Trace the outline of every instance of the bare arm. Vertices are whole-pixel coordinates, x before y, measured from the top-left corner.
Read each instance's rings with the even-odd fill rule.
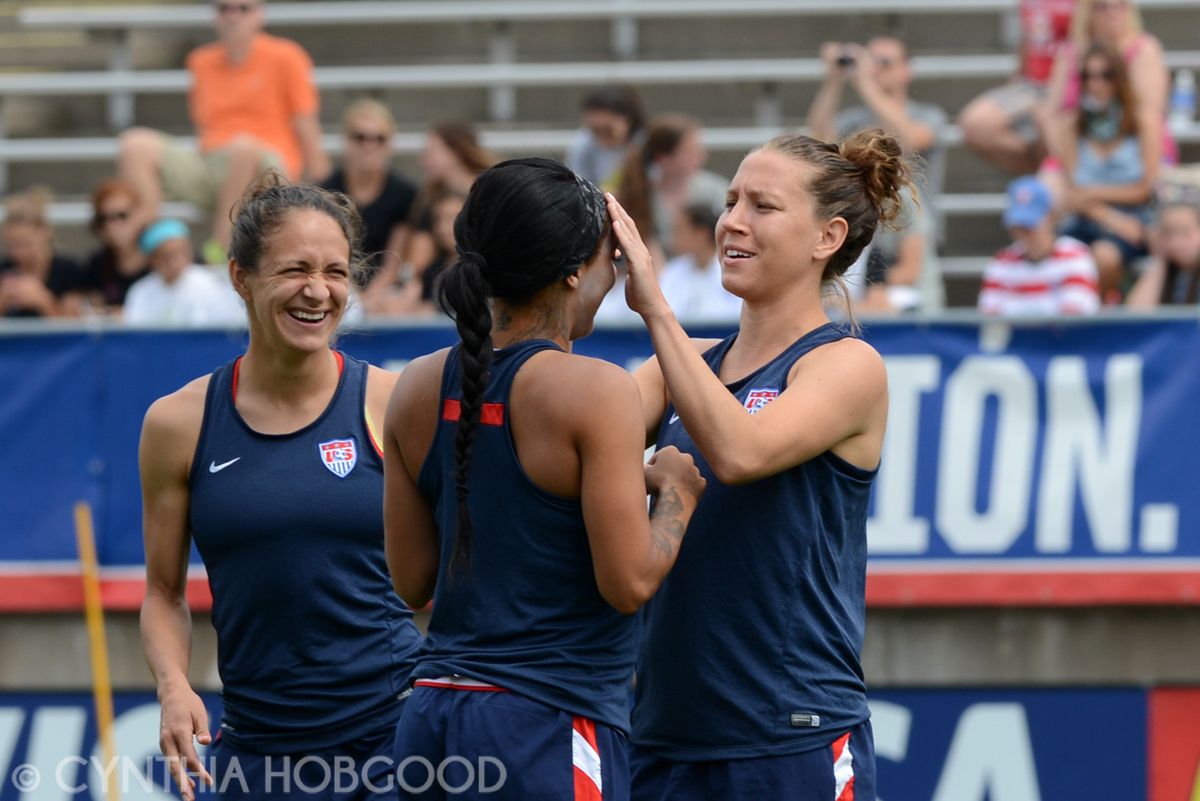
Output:
[[[929,149],[936,143],[937,131],[929,125],[914,120],[909,116],[905,101],[887,95],[868,71],[857,69],[854,74],[853,81],[856,89],[863,101],[875,114],[884,130],[896,136],[904,149],[910,152],[920,152]],[[854,46],[852,51],[858,63],[867,63],[871,56],[865,48]]]
[[[826,76],[811,105],[808,113],[807,124],[813,137],[828,142],[834,141],[836,137],[833,122],[840,103],[844,79],[841,69],[836,62],[841,53],[841,44],[828,42],[822,45],[820,54],[826,68]]]
[[[203,408],[203,391],[193,385],[158,401],[150,408],[145,418],[139,452],[143,496],[147,586],[141,614],[141,630],[146,659],[156,682],[161,710],[160,746],[187,801],[195,797],[196,782],[186,775],[185,769],[198,774],[211,786],[212,781],[199,760],[192,738],[209,744],[208,711],[187,680],[191,650],[191,619],[185,596],[190,542],[188,519],[190,496],[187,476],[199,433],[199,421]]]
[[[671,447],[656,454],[651,464],[643,469],[642,407],[639,390],[633,378],[615,365],[593,365],[586,380],[587,392],[572,392],[578,406],[576,442],[581,468],[580,498],[592,554],[597,585],[604,598],[622,614],[632,614],[653,595],[673,565],[687,525],[705,485],[690,457]],[[645,502],[647,490],[654,495],[654,508],[648,517]]]
[[[633,375],[638,385],[641,396],[646,429],[646,448],[656,443],[661,424],[670,400],[661,368],[657,356],[653,356],[634,371]],[[693,339],[692,343],[702,355],[721,341],[714,339]]]
[[[324,150],[321,141],[322,134],[317,113],[297,115],[293,120],[293,126],[300,143],[304,159],[304,176],[311,181],[320,181],[328,177],[332,170],[332,166],[328,156]]]
[[[1159,258],[1155,258],[1152,264],[1140,276],[1126,299],[1125,305],[1131,308],[1147,309],[1159,307],[1166,274],[1166,264]]]
[[[385,493],[384,497],[385,555],[396,593],[411,607],[419,610],[433,599],[440,560],[440,544],[436,522],[429,504],[418,489],[416,480],[433,438],[437,423],[436,415],[445,352],[413,360],[395,384],[387,409],[384,432]],[[401,431],[409,432],[402,443]],[[414,434],[414,427],[422,429]]]
[[[630,265],[628,291],[637,298],[631,302],[646,321],[670,396],[684,425],[719,480],[726,484],[742,484],[768,477],[833,449],[853,463],[877,462],[886,418],[886,373],[880,356],[864,342],[849,339],[833,343],[807,356],[808,370],[793,368],[788,387],[777,399],[752,417],[703,360],[661,296],[631,218],[610,198],[609,208],[620,245]]]

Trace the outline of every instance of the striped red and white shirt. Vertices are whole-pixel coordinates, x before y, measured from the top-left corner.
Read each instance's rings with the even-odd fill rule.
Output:
[[[1057,239],[1050,255],[1037,262],[1030,261],[1022,244],[1015,244],[1003,250],[990,262],[985,271],[978,306],[981,313],[1003,316],[1074,314],[1095,314],[1100,308],[1097,268],[1088,246],[1077,240],[1065,236]]]

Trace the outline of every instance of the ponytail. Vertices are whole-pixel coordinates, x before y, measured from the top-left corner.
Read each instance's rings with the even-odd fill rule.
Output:
[[[435,292],[439,306],[447,311],[454,320],[461,340],[461,411],[457,422],[454,445],[457,504],[456,533],[449,572],[453,575],[462,570],[469,571],[473,540],[473,527],[466,501],[469,495],[467,483],[472,461],[472,450],[481,416],[486,389],[490,380],[489,367],[495,354],[491,337],[492,317],[489,301],[490,288],[482,274],[487,264],[479,254],[465,251],[458,261],[439,278]]]

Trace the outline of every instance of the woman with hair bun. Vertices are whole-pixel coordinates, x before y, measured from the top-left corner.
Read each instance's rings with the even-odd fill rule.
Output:
[[[350,198],[307,185],[289,185],[270,175],[249,191],[233,224],[230,277],[250,316],[247,353],[153,404],[145,416],[139,455],[143,491],[147,589],[141,615],[142,639],[162,707],[160,745],[186,801],[196,799],[197,775],[225,800],[271,798],[341,801],[397,798],[387,765],[419,636],[409,611],[391,589],[383,548],[383,455],[374,420],[382,420],[396,375],[346,356],[330,347],[352,286],[364,270],[359,217]],[[211,585],[224,709],[219,733],[209,732],[207,708],[188,682],[192,625],[186,596],[188,554],[194,538]],[[384,790],[379,794],[322,781],[322,768],[350,758],[357,779]],[[207,759],[201,763],[194,741],[208,746]]]
[[[385,425],[387,554],[396,591],[414,608],[433,600],[433,615],[396,740],[401,789],[411,797],[444,797],[447,788],[494,788],[482,796],[497,799],[627,799],[630,785],[624,739],[629,729],[628,693],[634,662],[637,610],[653,594],[674,562],[685,528],[705,485],[690,457],[665,447],[644,467],[639,391],[632,377],[617,365],[571,354],[571,342],[590,333],[595,310],[616,279],[604,197],[598,189],[558,162],[533,158],[504,162],[480,175],[454,223],[459,259],[444,271],[437,288],[438,304],[454,317],[462,343],[410,363],[396,384]],[[484,756],[504,766],[486,768]],[[648,514],[646,493],[656,500]]]
[[[882,358],[848,327],[831,323],[821,301],[883,225],[896,218],[910,174],[895,138],[876,130],[859,133],[839,145],[793,135],[777,137],[745,157],[733,181],[716,230],[723,287],[744,300],[739,332],[723,341],[692,341],[679,325],[656,283],[652,263],[631,219],[610,196],[614,231],[629,263],[626,298],[648,327],[657,356],[638,370],[648,441],[692,455],[707,481],[681,559],[647,609],[639,655],[631,753],[634,801],[773,798],[875,799],[875,779],[872,737],[860,658],[865,618],[866,521],[871,484],[877,472],[887,415],[887,379]]]

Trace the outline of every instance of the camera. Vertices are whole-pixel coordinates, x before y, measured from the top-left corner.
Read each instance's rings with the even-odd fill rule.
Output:
[[[837,63],[839,67],[847,68],[855,66],[856,61],[854,56],[847,52],[843,52],[837,59]]]

